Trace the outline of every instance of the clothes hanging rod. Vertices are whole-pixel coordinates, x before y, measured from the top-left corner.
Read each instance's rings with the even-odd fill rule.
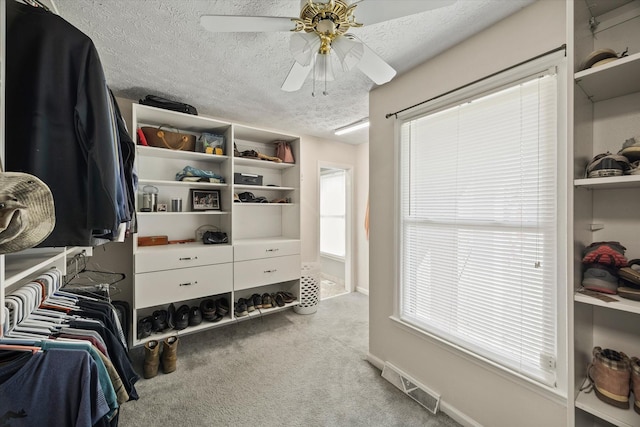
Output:
[[[511,66],[461,86],[426,100],[402,109],[395,112],[386,114],[384,118],[388,119],[395,116],[396,120],[398,114],[407,111],[455,92],[495,76],[502,73],[538,59],[553,53],[564,50],[566,55],[566,44],[563,45],[536,56],[527,60]]]

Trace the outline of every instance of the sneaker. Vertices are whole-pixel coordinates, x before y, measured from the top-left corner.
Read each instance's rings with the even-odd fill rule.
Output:
[[[213,321],[217,318],[216,308],[215,304],[213,300],[209,298],[201,301],[200,306],[200,310],[202,314],[203,319],[209,321]]]
[[[629,398],[631,374],[631,364],[629,358],[623,353],[608,349],[602,350],[600,346],[593,349],[593,360],[588,370],[588,377],[595,392],[597,397],[604,402],[623,409],[629,409]]]
[[[582,262],[585,264],[602,264],[611,267],[619,268],[627,266],[628,262],[624,255],[626,248],[618,242],[612,241],[610,242],[595,242],[584,249]]]
[[[138,321],[137,330],[137,338],[142,339],[150,336],[153,330],[153,321],[152,317],[148,316],[142,318]]]
[[[582,281],[582,286],[586,289],[609,294],[616,294],[618,289],[618,278],[614,271],[602,265],[596,264],[589,267],[584,271]]]
[[[639,160],[630,164],[630,168],[629,170],[625,172],[625,174],[630,175],[640,175],[640,160]]]
[[[271,297],[269,293],[264,293],[262,296],[262,308],[266,309],[274,307],[273,306]]]
[[[618,274],[621,279],[623,279],[631,284],[636,286],[640,286],[640,272],[630,267],[623,267],[618,270]]]
[[[252,312],[255,311],[255,307],[254,305],[253,298],[248,298],[244,301],[246,301],[247,310],[248,312]]]
[[[176,311],[175,322],[174,320],[175,325],[174,330],[181,330],[187,328],[189,324],[189,307],[186,305],[181,305]]]
[[[196,326],[202,323],[203,318],[200,310],[198,306],[194,306],[190,308],[189,313],[189,326]]]
[[[612,154],[608,152],[606,153],[599,154],[593,158],[586,168],[586,174],[587,178],[596,178],[603,177],[622,176],[630,167],[629,161],[625,156]]]
[[[622,148],[618,153],[618,155],[623,155],[631,161],[635,161],[640,160],[640,136],[636,136],[628,139],[624,142]]]
[[[632,388],[634,396],[634,410],[640,415],[640,360],[636,356],[631,359],[631,366]]]
[[[228,300],[224,297],[222,297],[215,301],[216,307],[216,311],[217,315],[224,317],[229,311],[229,309],[230,309]]]
[[[237,318],[238,317],[243,317],[248,316],[247,306],[246,304],[246,300],[242,298],[241,298],[236,302],[234,311]]]
[[[253,304],[256,309],[261,309],[263,308],[262,303],[262,297],[258,294],[253,294],[251,297],[252,301],[253,299]]]

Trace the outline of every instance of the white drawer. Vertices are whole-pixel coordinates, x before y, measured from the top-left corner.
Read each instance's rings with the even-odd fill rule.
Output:
[[[300,254],[300,240],[264,240],[266,241],[241,243],[234,245],[234,261],[242,261],[272,257],[280,257]]]
[[[213,265],[139,274],[135,275],[134,293],[135,308],[141,308],[167,304],[180,301],[204,297],[232,291],[233,277],[233,263]]]
[[[233,248],[229,245],[180,244],[180,245],[157,246],[140,248],[135,255],[135,272],[140,273],[174,269],[232,262],[233,258]]]
[[[301,275],[301,268],[300,255],[287,256],[237,262],[234,263],[234,289],[239,290],[246,289],[269,284],[299,279]]]

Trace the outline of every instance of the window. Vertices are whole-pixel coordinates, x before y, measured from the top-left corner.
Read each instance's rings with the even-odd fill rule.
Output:
[[[399,312],[401,320],[483,358],[539,382],[554,386],[559,343],[557,303],[558,281],[558,179],[559,79],[555,65],[536,68],[529,64],[504,75],[426,105],[419,115],[400,117],[400,181],[399,259],[400,287]]]
[[[327,255],[344,258],[346,253],[345,235],[346,225],[346,174],[344,170],[334,169],[325,169],[321,170],[320,183],[320,250],[323,255]]]

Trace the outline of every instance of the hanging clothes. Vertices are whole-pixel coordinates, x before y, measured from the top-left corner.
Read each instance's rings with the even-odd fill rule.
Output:
[[[6,134],[5,161],[7,170],[27,172],[38,177],[49,186],[54,197],[56,216],[56,225],[52,233],[38,246],[92,246],[112,240],[120,224],[128,220],[123,208],[126,204],[124,187],[119,170],[117,128],[113,108],[99,56],[91,39],[61,17],[43,9],[9,1],[7,5],[6,70]]]

